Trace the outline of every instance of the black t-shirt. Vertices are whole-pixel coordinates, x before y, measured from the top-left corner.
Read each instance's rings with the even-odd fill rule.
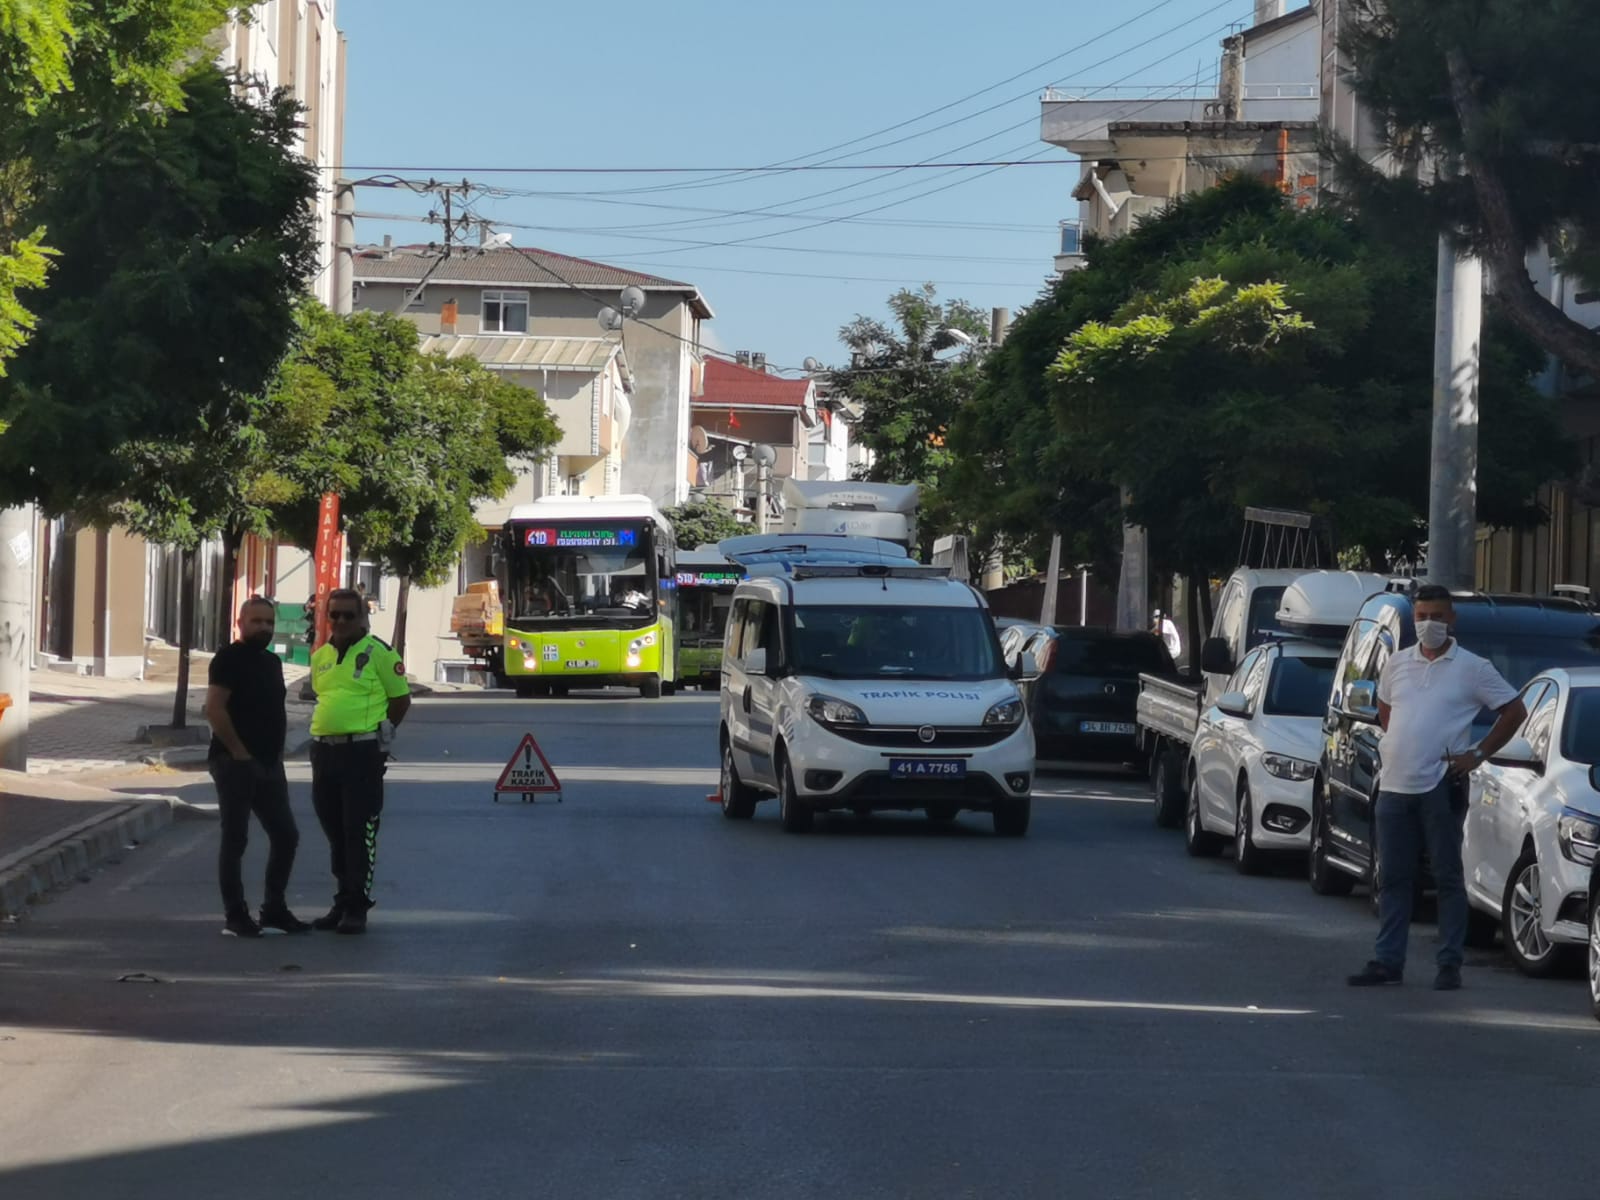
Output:
[[[208,680],[211,685],[229,689],[227,711],[241,740],[254,759],[274,764],[282,758],[286,736],[285,688],[281,660],[267,648],[258,649],[243,642],[235,642],[220,650],[211,661]],[[231,752],[213,735],[209,751],[211,757],[227,757]]]

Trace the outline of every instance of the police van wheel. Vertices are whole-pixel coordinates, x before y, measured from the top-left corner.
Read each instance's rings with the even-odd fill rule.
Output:
[[[785,757],[780,757],[778,763],[780,823],[784,831],[791,833],[804,833],[810,831],[814,822],[815,811],[797,796],[792,771]]]
[[[645,679],[640,685],[639,689],[641,697],[648,699],[659,699],[663,693],[663,685],[659,676],[652,676]]]

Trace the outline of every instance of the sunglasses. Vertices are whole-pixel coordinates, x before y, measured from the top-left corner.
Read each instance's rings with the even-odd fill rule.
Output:
[[[351,610],[330,610],[327,618],[331,621],[339,621],[348,620],[353,621],[359,619],[359,613]]]

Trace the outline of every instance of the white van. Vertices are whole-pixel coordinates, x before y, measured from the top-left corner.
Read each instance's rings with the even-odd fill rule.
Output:
[[[998,835],[1023,836],[1029,825],[1035,744],[1022,698],[1001,657],[994,625],[982,595],[941,568],[921,567],[904,558],[855,563],[787,561],[745,559],[751,575],[734,593],[724,651],[720,714],[722,809],[729,819],[749,819],[760,799],[777,796],[783,829],[804,832],[818,811],[924,810],[933,820],[950,820],[962,809],[990,812]]]

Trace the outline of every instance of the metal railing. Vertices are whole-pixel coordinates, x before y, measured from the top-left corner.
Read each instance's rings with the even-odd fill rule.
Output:
[[[1147,86],[1111,86],[1099,87],[1090,85],[1065,89],[1052,86],[1045,89],[1042,98],[1044,102],[1086,102],[1128,100],[1133,101],[1211,99],[1216,95],[1211,85]]]

